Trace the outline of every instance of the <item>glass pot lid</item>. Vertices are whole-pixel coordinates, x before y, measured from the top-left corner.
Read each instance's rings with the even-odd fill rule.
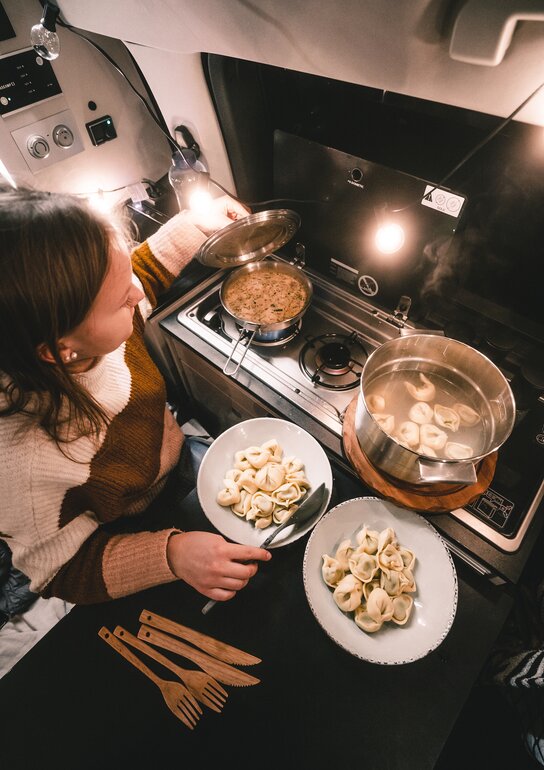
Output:
[[[264,258],[288,242],[300,226],[301,221],[299,215],[294,211],[286,209],[280,209],[254,213],[235,221],[215,233],[205,241],[195,255],[198,261],[207,266],[225,268],[240,266]]]

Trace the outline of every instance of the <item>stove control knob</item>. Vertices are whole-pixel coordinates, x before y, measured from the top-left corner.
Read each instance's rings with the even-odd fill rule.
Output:
[[[52,134],[54,142],[61,148],[66,148],[71,147],[74,141],[74,136],[71,130],[65,125],[59,123],[53,130]]]
[[[42,159],[47,158],[50,152],[50,148],[47,141],[44,137],[35,135],[28,138],[27,143],[27,148],[31,156],[37,159]]]

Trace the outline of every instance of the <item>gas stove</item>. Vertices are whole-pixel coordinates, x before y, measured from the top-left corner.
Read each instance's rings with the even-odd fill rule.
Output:
[[[316,437],[335,461],[351,469],[344,453],[342,441],[344,416],[349,405],[357,397],[361,373],[366,359],[382,343],[398,335],[444,332],[413,325],[406,316],[411,300],[403,295],[395,312],[386,313],[306,268],[314,290],[311,305],[296,326],[286,329],[284,338],[269,343],[250,340],[223,307],[218,293],[227,271],[217,271],[160,314],[155,324],[166,344],[165,368],[176,371],[203,424],[215,435],[241,420],[266,415],[291,419]],[[500,451],[494,478],[488,490],[468,506],[445,515],[504,554],[511,554],[519,549],[544,495],[544,478],[542,460],[544,452],[544,397],[534,397],[528,409],[518,413],[513,433]],[[475,546],[473,539],[470,546],[459,549],[453,541],[450,546],[470,563]],[[445,516],[439,515],[432,520],[443,522]]]

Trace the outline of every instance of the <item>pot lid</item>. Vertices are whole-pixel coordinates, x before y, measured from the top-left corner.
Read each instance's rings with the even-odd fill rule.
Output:
[[[299,215],[294,211],[286,209],[280,209],[254,213],[235,221],[215,233],[206,240],[195,255],[198,261],[207,266],[226,268],[238,266],[264,258],[288,242],[300,226],[301,221]]]

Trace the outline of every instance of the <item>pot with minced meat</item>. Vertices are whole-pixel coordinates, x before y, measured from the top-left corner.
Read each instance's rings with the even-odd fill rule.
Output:
[[[312,284],[302,270],[289,264],[265,260],[246,265],[230,274],[221,286],[220,297],[224,308],[245,329],[251,331],[257,330],[259,334],[283,330],[295,324],[304,314],[310,303],[313,291]]]

